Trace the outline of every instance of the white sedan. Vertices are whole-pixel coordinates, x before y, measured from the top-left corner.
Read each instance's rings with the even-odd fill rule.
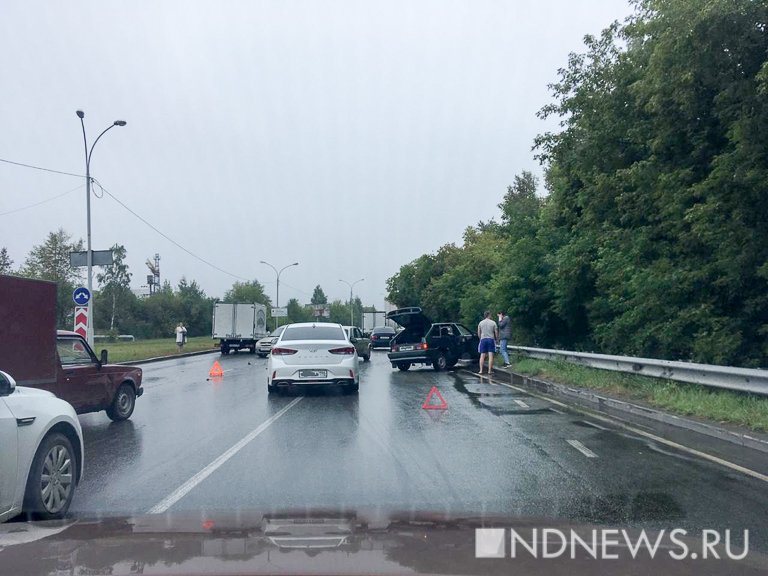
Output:
[[[263,338],[259,339],[256,343],[256,351],[259,356],[263,358],[267,357],[271,351],[272,346],[277,340],[285,326],[285,325],[279,327]]]
[[[81,427],[75,411],[71,405],[46,391],[27,387],[17,387],[12,376],[0,371],[0,523],[23,512],[34,518],[44,520],[60,518],[65,515],[72,501],[76,486],[81,478],[83,466],[83,444]]]
[[[295,386],[309,387],[322,386],[341,386],[346,392],[357,393],[359,389],[358,356],[355,347],[349,342],[341,325],[330,323],[297,323],[287,325],[273,347],[268,364],[267,384],[269,393],[275,392],[279,388]]]

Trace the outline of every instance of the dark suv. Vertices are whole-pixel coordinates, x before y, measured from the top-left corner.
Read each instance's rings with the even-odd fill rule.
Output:
[[[404,371],[409,369],[414,364],[430,365],[437,371],[453,367],[462,359],[467,360],[479,358],[478,348],[479,338],[463,325],[451,322],[433,323],[418,306],[393,310],[385,316],[405,328],[392,341],[388,356],[394,367]]]

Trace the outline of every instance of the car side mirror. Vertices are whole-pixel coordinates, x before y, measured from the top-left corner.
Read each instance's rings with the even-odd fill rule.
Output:
[[[108,352],[106,349],[102,349],[100,353],[100,362],[103,366],[104,365],[108,363]]]
[[[4,372],[0,371],[0,396],[8,396],[14,392],[16,387],[16,383],[13,377],[8,374]]]

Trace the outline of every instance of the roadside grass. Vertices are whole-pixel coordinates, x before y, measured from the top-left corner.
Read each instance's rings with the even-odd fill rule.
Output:
[[[136,362],[150,358],[177,354],[178,350],[174,338],[166,338],[162,339],[138,340],[131,342],[114,342],[96,341],[94,346],[97,357],[103,348],[108,351],[108,359],[110,363],[123,362]],[[183,348],[183,352],[193,352],[218,348],[218,341],[206,336],[188,338]]]
[[[723,390],[716,390],[692,384],[591,368],[565,362],[532,359],[517,355],[511,369],[516,372],[562,384],[599,391],[625,400],[638,400],[648,405],[674,413],[720,423],[741,425],[756,431],[768,432],[768,398],[754,395]]]

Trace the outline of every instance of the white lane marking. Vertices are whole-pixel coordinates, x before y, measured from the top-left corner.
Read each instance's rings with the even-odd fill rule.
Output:
[[[499,384],[506,387],[543,400],[564,408],[568,408],[570,407],[566,404],[558,401],[535,393],[513,385],[501,382]]]
[[[159,514],[164,512],[199,484],[258,436],[290,409],[304,398],[301,396],[295,399],[256,428],[206,466],[157,504],[148,510],[148,514]]]
[[[522,408],[526,409],[530,408],[528,404],[521,400],[515,399],[513,401],[519,406]]]
[[[762,481],[768,483],[768,475],[762,474],[758,472],[700,451],[666,439],[662,438],[650,433],[627,425],[621,424],[623,428],[627,430],[666,445],[721,465]]]
[[[565,412],[562,411],[554,408],[552,408],[550,406],[549,410],[556,413],[561,415],[565,415]]]
[[[540,399],[545,400],[565,408],[571,411],[576,412],[615,426],[619,426],[623,429],[650,439],[660,443],[688,453],[762,481],[768,483],[768,475],[764,474],[758,472],[725,460],[661,437],[633,426],[631,426],[620,420],[608,418],[574,406],[569,406],[560,402],[528,390],[523,389],[506,383],[499,383],[502,385],[527,394]],[[552,411],[559,412],[551,407]]]
[[[609,431],[609,429],[593,422],[587,420],[582,421],[587,425],[603,431]]]
[[[579,441],[577,440],[566,440],[566,442],[583,454],[589,458],[597,458],[598,456]]]

